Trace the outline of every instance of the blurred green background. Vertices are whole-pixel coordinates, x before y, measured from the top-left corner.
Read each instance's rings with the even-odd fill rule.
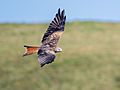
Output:
[[[48,26],[48,24],[0,24],[0,90],[120,90],[120,23],[110,23],[90,22],[72,22],[66,24],[65,31],[59,43],[59,45],[63,50],[64,51],[58,54],[56,60],[52,63],[42,68],[40,66],[37,60],[37,55],[33,55],[26,57],[22,57],[23,52],[24,54],[24,49],[23,44],[30,45],[40,45],[40,41],[42,37]]]

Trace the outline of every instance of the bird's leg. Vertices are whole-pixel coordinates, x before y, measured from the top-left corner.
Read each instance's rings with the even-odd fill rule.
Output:
[[[55,53],[61,52],[62,50],[62,48],[58,47],[55,48]]]
[[[38,46],[34,46],[24,45],[24,46],[26,50],[24,54],[22,55],[25,56],[30,55],[38,52],[38,51],[40,47]]]

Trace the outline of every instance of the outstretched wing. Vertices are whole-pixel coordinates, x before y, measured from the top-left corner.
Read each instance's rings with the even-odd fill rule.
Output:
[[[44,43],[48,42],[46,43],[50,42],[51,39],[49,39],[53,37],[52,35],[55,34],[54,36],[56,35],[56,37],[60,37],[64,30],[64,29],[66,18],[65,14],[64,16],[65,11],[64,9],[61,13],[60,9],[58,9],[58,12],[53,20],[50,24],[47,30],[42,39],[42,43]],[[55,40],[55,37],[54,38]],[[57,42],[56,41],[56,43],[57,43]]]
[[[58,13],[56,15],[54,19],[50,24],[48,29],[44,35],[42,40],[42,44],[38,52],[38,60],[42,68],[45,64],[48,64],[54,61],[55,57],[55,49],[57,45],[57,43],[60,37],[64,30],[65,23],[66,17],[64,14],[65,13],[64,9],[61,13],[60,10],[61,9],[58,9]]]
[[[38,52],[38,59],[39,63],[41,66],[42,67],[46,64],[52,63],[53,62],[55,58],[55,54],[50,52],[46,52],[46,51],[40,49]]]

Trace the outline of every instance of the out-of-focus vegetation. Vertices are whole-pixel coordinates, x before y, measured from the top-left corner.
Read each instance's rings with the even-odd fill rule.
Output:
[[[118,23],[107,23],[87,22],[74,22],[70,23],[67,23],[66,25],[64,34],[59,43],[59,46],[62,47],[63,51],[62,53],[57,54],[57,57],[55,61],[51,64],[45,66],[45,67],[41,68],[37,60],[37,55],[33,55],[26,57],[22,57],[22,55],[24,51],[23,45],[25,44],[32,45],[40,45],[40,41],[45,31],[48,26],[48,24],[0,24],[0,90],[120,90],[120,24]]]

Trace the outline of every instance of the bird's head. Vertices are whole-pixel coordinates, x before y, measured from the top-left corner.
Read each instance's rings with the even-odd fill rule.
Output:
[[[62,52],[62,48],[58,47],[55,49],[55,53]]]

